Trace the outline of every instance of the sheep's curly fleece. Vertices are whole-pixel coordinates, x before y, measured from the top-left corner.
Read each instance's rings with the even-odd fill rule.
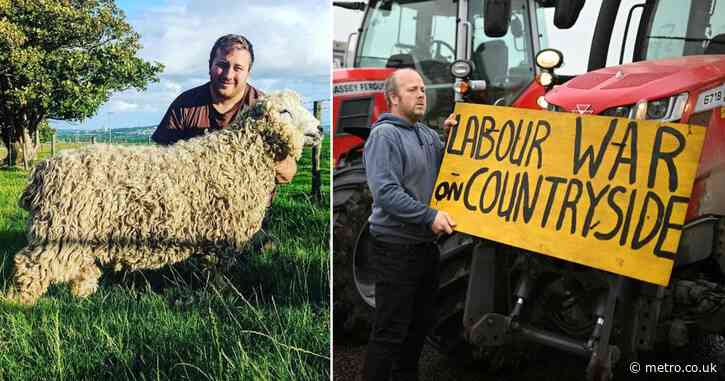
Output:
[[[249,112],[239,116],[230,128],[167,147],[134,147],[95,145],[77,150],[64,151],[38,164],[31,175],[29,184],[20,199],[20,205],[31,213],[28,229],[28,246],[15,256],[15,273],[10,297],[21,303],[33,304],[52,283],[70,282],[71,293],[85,297],[95,292],[101,272],[99,266],[133,270],[157,268],[183,260],[191,256],[229,250],[238,251],[260,227],[270,194],[275,184],[274,162],[290,154],[297,160],[301,155],[305,132],[283,117],[279,104],[296,103],[305,112],[298,95],[290,91],[270,93]]]

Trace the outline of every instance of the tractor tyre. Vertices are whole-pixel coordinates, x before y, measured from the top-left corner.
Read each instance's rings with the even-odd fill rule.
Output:
[[[353,262],[358,240],[367,226],[367,220],[371,213],[372,197],[366,183],[354,181],[346,183],[344,174],[339,177],[335,177],[333,220],[334,227],[333,238],[333,293],[334,297],[333,308],[335,338],[357,342],[361,342],[367,340],[373,317],[373,309],[364,302],[357,290],[353,272]],[[355,176],[355,172],[348,172],[349,176]],[[337,197],[344,192],[344,197]]]
[[[463,234],[455,234],[439,242],[439,248],[441,255],[439,265],[439,286],[437,300],[438,317],[432,329],[427,338],[428,343],[439,352],[458,364],[466,366],[471,364],[474,359],[475,348],[464,339],[463,316],[474,242],[472,238]]]

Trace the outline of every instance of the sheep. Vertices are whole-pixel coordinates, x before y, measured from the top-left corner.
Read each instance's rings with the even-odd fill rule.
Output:
[[[89,296],[97,290],[102,268],[137,270],[158,268],[178,262],[195,255],[238,252],[261,225],[270,193],[275,185],[274,163],[290,155],[299,160],[304,144],[319,144],[321,137],[318,120],[302,106],[300,96],[289,90],[269,94],[252,108],[239,115],[229,128],[166,147],[135,147],[95,145],[76,150],[66,150],[37,164],[19,201],[21,207],[29,211],[28,245],[14,256],[15,266],[9,299],[32,306],[51,284],[68,282],[72,294],[79,297]]]

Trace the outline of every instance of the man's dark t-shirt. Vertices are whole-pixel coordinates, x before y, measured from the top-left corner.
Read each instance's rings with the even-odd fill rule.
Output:
[[[184,92],[175,99],[169,107],[161,122],[151,137],[157,144],[168,145],[202,135],[208,130],[209,132],[228,127],[240,110],[253,106],[264,93],[248,84],[241,100],[225,113],[219,113],[213,106],[208,82]],[[270,207],[276,192],[276,186],[272,191],[268,203]]]
[[[213,106],[208,82],[184,92],[175,99],[169,107],[161,122],[151,137],[156,143],[164,145],[173,144],[180,140],[186,140],[204,134],[207,130],[212,131],[225,128],[232,122],[240,110],[253,106],[259,97],[265,94],[248,84],[241,100],[225,113],[219,113]]]

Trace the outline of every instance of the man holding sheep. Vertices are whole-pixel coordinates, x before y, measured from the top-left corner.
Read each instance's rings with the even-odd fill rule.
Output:
[[[434,303],[438,286],[438,264],[439,254],[434,240],[438,234],[451,234],[456,222],[445,212],[428,207],[442,157],[444,145],[436,132],[420,122],[426,111],[425,89],[421,76],[413,69],[399,69],[385,81],[384,90],[390,112],[381,115],[373,127],[364,149],[364,159],[368,183],[373,197],[373,211],[369,219],[374,251],[372,258],[377,277],[375,285],[376,305],[374,323],[369,339],[363,375],[365,380],[418,380],[418,362],[425,337],[435,318]],[[453,122],[450,117],[446,122],[446,128]]]
[[[254,61],[253,45],[243,36],[230,34],[219,38],[212,47],[209,58],[209,82],[186,91],[176,98],[169,107],[161,122],[152,135],[152,139],[158,144],[167,145],[198,136],[210,131],[226,128],[235,118],[239,112],[253,106],[259,97],[265,94],[247,83]],[[289,183],[297,171],[296,162],[291,156],[275,164],[277,183]]]

